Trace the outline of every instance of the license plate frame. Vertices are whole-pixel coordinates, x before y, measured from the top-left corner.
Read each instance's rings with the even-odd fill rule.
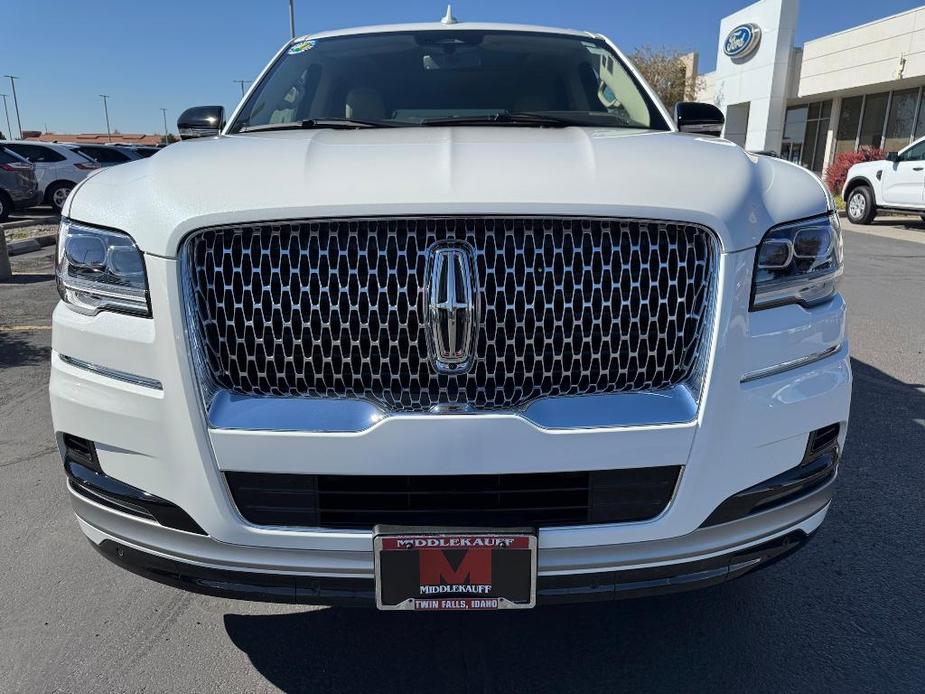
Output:
[[[501,609],[530,609],[536,606],[537,562],[537,535],[535,529],[411,527],[377,526],[374,530],[373,543],[376,607],[381,610],[442,611],[493,611]]]

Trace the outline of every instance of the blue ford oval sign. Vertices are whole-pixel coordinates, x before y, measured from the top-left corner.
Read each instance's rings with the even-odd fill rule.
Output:
[[[738,26],[731,30],[725,40],[723,49],[725,54],[734,60],[745,58],[754,52],[760,43],[761,31],[757,25],[749,23]]]

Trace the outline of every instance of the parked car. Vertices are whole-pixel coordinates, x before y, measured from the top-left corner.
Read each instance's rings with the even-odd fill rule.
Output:
[[[153,147],[144,147],[140,146],[134,148],[134,151],[139,154],[143,158],[147,158],[159,152],[161,148]]]
[[[137,154],[142,158],[148,158],[162,149],[161,147],[140,145],[128,145],[118,144],[113,146],[123,149],[127,149]]]
[[[925,138],[921,138],[900,151],[888,153],[887,159],[855,164],[849,169],[842,192],[848,219],[857,224],[870,224],[879,211],[902,211],[921,215],[925,220]]]
[[[27,141],[0,141],[1,145],[31,162],[34,166],[42,201],[50,205],[59,212],[72,189],[90,173],[100,168],[98,163],[64,145],[58,144]]]
[[[0,222],[5,221],[12,211],[30,207],[39,203],[41,195],[38,188],[34,167],[30,162],[4,147],[0,145]]]
[[[150,158],[101,171],[78,188],[63,210],[57,271],[61,301],[54,312],[50,393],[54,427],[80,528],[105,557],[137,573],[190,590],[272,601],[374,604],[383,609],[490,609],[678,591],[738,577],[802,547],[828,513],[848,419],[851,381],[844,303],[837,289],[844,259],[834,199],[809,170],[708,136],[722,131],[723,115],[713,105],[680,103],[672,117],[622,53],[596,33],[519,26],[454,23],[438,23],[342,30],[303,37],[286,44],[230,118],[216,105],[188,109],[177,122],[184,141]]]
[[[104,167],[117,165],[140,159],[143,157],[130,148],[111,147],[104,145],[70,144],[65,145]]]

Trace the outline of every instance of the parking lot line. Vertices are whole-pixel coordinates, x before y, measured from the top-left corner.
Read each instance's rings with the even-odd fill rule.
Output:
[[[23,325],[21,326],[0,326],[0,332],[27,332],[34,331],[51,330],[52,325]]]

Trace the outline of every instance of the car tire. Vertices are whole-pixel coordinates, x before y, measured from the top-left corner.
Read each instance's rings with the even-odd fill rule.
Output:
[[[11,198],[3,191],[0,191],[0,222],[6,221],[12,212],[13,207]]]
[[[874,200],[873,192],[866,186],[859,186],[848,194],[848,198],[845,202],[845,211],[848,216],[848,221],[857,224],[870,224],[877,215],[877,206]]]
[[[60,213],[67,198],[75,184],[68,182],[58,182],[49,187],[45,196],[46,203],[51,205],[56,212]]]

